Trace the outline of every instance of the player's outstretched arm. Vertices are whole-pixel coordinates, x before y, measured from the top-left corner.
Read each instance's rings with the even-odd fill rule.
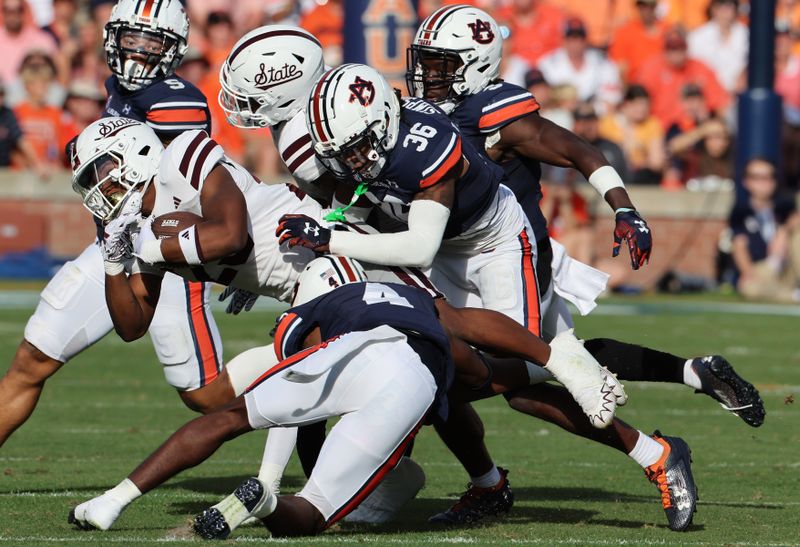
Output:
[[[577,169],[604,198],[615,212],[616,220],[613,256],[617,256],[622,240],[626,240],[631,256],[631,267],[636,270],[649,261],[652,245],[652,234],[646,222],[636,210],[617,172],[609,164],[601,152],[582,138],[542,117],[537,113],[532,113],[507,125],[500,130],[500,140],[489,150],[493,158],[501,157],[504,152],[509,151],[556,166]]]

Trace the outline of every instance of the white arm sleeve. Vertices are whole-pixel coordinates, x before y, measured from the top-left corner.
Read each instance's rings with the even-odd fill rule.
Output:
[[[416,200],[411,203],[408,218],[408,231],[388,234],[362,234],[336,231],[332,233],[329,252],[380,265],[411,266],[425,268],[430,266],[440,246],[450,213],[449,208],[432,200]]]

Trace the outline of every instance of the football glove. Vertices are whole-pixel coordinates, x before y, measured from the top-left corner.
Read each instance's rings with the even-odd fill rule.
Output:
[[[319,254],[328,252],[331,235],[331,230],[323,227],[314,219],[306,215],[291,214],[287,214],[281,217],[276,233],[279,238],[279,244],[288,243],[289,247],[293,247],[299,245],[311,249]]]
[[[104,226],[103,235],[102,250],[104,261],[104,269],[108,275],[117,275],[123,272],[124,268],[124,263],[132,258],[133,252],[133,244],[130,229],[130,227],[138,221],[140,217],[136,214],[122,214]]]
[[[627,243],[630,255],[632,269],[637,270],[649,261],[652,248],[652,236],[651,231],[645,220],[633,209],[619,210],[616,214],[616,224],[614,232],[614,243],[612,257],[618,257],[623,238]]]
[[[259,296],[259,295],[246,290],[229,286],[220,294],[218,301],[223,302],[229,297],[231,298],[225,311],[228,314],[238,315],[243,310],[247,312],[251,310]]]
[[[155,217],[151,216],[141,223],[138,235],[135,237],[133,255],[146,263],[151,265],[164,262],[164,259],[160,249],[161,242],[155,235],[152,229],[152,225]]]

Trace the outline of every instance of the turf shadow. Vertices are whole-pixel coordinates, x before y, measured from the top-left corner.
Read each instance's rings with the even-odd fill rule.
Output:
[[[233,476],[210,477],[195,477],[173,480],[159,488],[166,489],[183,489],[201,493],[205,493],[217,495],[225,495],[229,494],[238,486],[253,475],[231,475]],[[298,476],[285,475],[282,479],[281,484],[282,489],[298,490],[306,483],[305,479]]]
[[[653,496],[646,496],[620,492],[606,490],[598,488],[576,487],[524,486],[511,486],[516,500],[535,501],[539,500],[566,501],[627,502],[651,502],[655,499],[660,499],[657,491],[653,489]]]

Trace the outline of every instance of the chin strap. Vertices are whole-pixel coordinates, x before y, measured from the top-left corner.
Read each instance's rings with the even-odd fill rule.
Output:
[[[343,207],[339,207],[324,216],[324,220],[331,222],[346,222],[346,218],[344,212],[351,208],[357,202],[359,198],[367,192],[368,186],[366,182],[360,182],[354,191],[353,195],[349,204]]]

